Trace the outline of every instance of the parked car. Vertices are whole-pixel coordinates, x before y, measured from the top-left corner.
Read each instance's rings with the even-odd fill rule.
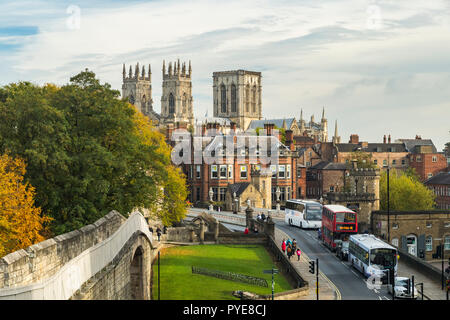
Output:
[[[409,278],[405,277],[395,277],[395,287],[394,285],[395,298],[404,298],[411,299],[412,297],[412,283],[411,283]],[[414,287],[414,299],[418,299],[418,292],[415,286]],[[392,293],[392,285],[388,285],[388,291],[391,295]],[[409,293],[408,292],[408,284],[410,288]]]
[[[342,260],[348,261],[349,247],[349,242],[347,241],[337,240],[335,241],[336,245],[336,255]]]

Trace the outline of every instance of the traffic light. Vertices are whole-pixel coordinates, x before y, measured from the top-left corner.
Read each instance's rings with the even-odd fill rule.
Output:
[[[447,279],[446,281],[447,291],[450,291],[450,279]]]
[[[309,272],[312,274],[316,273],[315,272],[315,261],[309,261]]]

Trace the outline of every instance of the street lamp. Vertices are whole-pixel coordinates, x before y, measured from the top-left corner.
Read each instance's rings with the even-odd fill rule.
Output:
[[[388,222],[388,242],[390,245],[390,200],[389,182],[390,170],[390,162],[389,151],[388,154],[388,158],[387,175],[387,206],[388,218],[387,216]]]
[[[213,211],[213,204],[212,206],[214,192],[213,191],[211,186],[209,192],[210,201],[209,210],[212,211]]]
[[[277,187],[276,192],[275,191],[277,199],[276,210],[279,211],[280,211],[280,200],[279,200],[281,192],[279,187]]]

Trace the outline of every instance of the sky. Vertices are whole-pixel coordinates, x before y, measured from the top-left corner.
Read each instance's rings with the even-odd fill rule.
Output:
[[[123,63],[127,69],[138,62],[141,66],[151,64],[154,111],[160,112],[162,61],[192,61],[194,116],[202,120],[207,110],[212,117],[212,74],[216,71],[243,69],[262,72],[262,105],[264,118],[299,118],[301,108],[307,121],[313,115],[319,121],[324,107],[331,139],[336,121],[341,142],[348,142],[350,134],[358,134],[361,141],[382,142],[383,136],[390,134],[393,139],[421,137],[433,140],[439,151],[450,141],[450,0],[343,0],[339,1],[297,0],[230,0],[226,1],[202,0],[60,1],[8,1],[0,0],[0,86],[19,81],[31,81],[38,84],[51,83],[63,85],[69,82],[70,77],[87,68],[95,72],[99,79],[121,91]]]

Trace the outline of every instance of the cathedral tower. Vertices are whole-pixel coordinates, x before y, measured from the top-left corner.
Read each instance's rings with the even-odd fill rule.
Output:
[[[192,87],[191,77],[192,73],[191,62],[189,61],[188,70],[186,67],[186,63],[180,64],[179,58],[178,61],[173,63],[169,62],[167,73],[166,72],[166,66],[164,60],[162,71],[163,77],[161,103],[161,119],[164,124],[180,122],[191,124],[189,125],[194,126],[193,106]]]
[[[261,73],[243,70],[237,70],[233,71],[213,72],[213,93],[214,117],[227,118],[236,123],[241,130],[246,130],[252,120],[262,120],[261,77]]]
[[[327,118],[326,120],[325,115],[324,106],[323,109],[321,121],[321,128],[320,141],[323,142],[327,142],[328,138],[328,131]]]
[[[125,63],[123,66],[123,73],[122,96],[124,98],[128,98],[129,102],[137,107],[144,115],[149,116],[153,121],[157,114],[153,110],[152,90],[151,79],[151,67],[149,64],[147,74],[144,65],[141,70],[139,67],[139,63],[137,63],[135,67],[135,71],[133,75],[131,64],[127,77]]]

